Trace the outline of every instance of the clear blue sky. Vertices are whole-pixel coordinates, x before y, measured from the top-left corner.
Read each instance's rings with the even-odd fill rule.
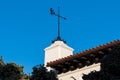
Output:
[[[68,45],[75,49],[74,53],[83,51],[84,50],[100,45],[117,39],[120,39],[120,0],[59,0],[59,2],[56,0],[0,0],[0,55],[4,57],[3,58],[5,62],[14,62],[20,65],[24,65],[24,71],[25,73],[29,73],[32,71],[32,67],[39,64],[43,64],[44,60],[44,48],[50,45],[52,40],[56,39],[57,33],[57,17],[52,16],[49,14],[49,10],[51,7],[56,11],[57,11],[58,3],[61,7],[61,15],[66,16],[67,20],[66,21],[62,20],[61,21],[61,35],[64,40],[66,40]]]

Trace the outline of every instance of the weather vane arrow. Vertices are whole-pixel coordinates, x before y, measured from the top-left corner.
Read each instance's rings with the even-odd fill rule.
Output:
[[[60,18],[65,19],[63,20],[67,20],[67,18],[60,15],[60,7],[58,7],[58,14],[56,14],[54,10],[51,8],[50,9],[50,14],[58,17],[58,33],[57,40],[60,40],[61,42],[60,31]]]

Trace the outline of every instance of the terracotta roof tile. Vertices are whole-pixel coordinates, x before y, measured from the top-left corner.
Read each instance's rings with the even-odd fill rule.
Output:
[[[103,49],[109,47],[116,45],[120,43],[120,40],[113,40],[115,41],[111,42],[98,46],[97,46],[94,48],[89,49],[82,52],[80,52],[76,54],[65,57],[54,61],[52,61],[48,63],[47,62],[47,66],[52,66],[62,62],[62,63],[69,60],[80,57],[84,55],[90,54],[90,53],[98,51]]]

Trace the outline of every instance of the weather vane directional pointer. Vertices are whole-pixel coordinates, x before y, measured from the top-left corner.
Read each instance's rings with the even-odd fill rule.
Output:
[[[50,14],[58,17],[58,33],[57,40],[60,40],[61,42],[60,31],[60,18],[64,19],[65,21],[67,18],[60,15],[60,7],[58,7],[58,14],[56,14],[54,10],[51,8],[50,9]]]

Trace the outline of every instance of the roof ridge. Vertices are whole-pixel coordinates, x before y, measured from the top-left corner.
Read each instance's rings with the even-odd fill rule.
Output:
[[[75,58],[79,57],[80,56],[88,54],[92,52],[96,52],[97,51],[105,48],[110,47],[119,43],[120,43],[120,40],[118,39],[113,41],[100,45],[99,45],[95,47],[85,50],[81,52],[79,52],[73,55],[68,56],[58,59],[57,60],[48,62],[47,65],[48,67],[50,64],[54,64],[52,63],[56,64],[60,62],[61,62]]]

